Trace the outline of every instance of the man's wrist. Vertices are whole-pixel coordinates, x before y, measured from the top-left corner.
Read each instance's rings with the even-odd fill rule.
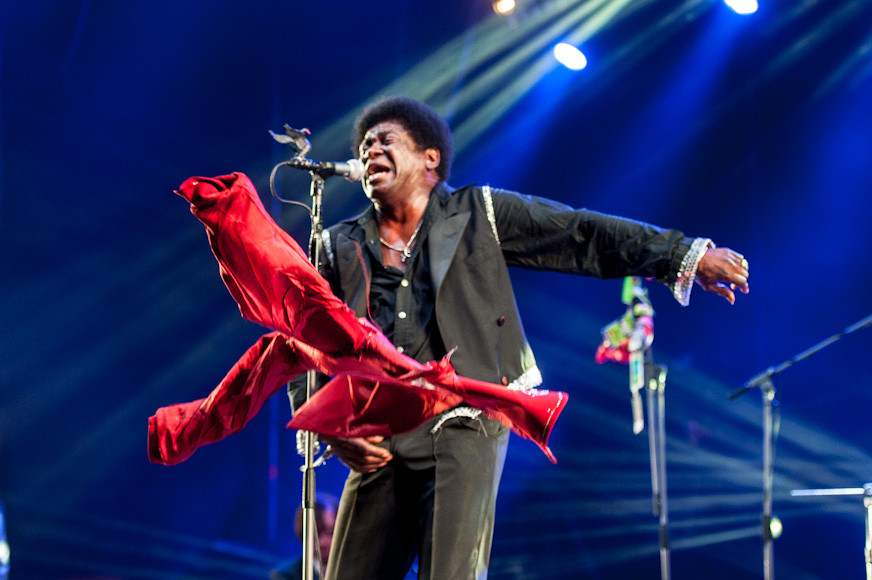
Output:
[[[690,248],[683,258],[677,274],[676,280],[672,286],[672,291],[675,298],[683,307],[689,305],[691,291],[695,280],[698,267],[700,262],[708,249],[716,247],[712,240],[705,238],[696,238],[692,243]]]

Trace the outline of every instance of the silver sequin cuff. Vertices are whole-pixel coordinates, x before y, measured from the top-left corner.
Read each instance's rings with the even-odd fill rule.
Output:
[[[536,394],[535,387],[539,386],[543,381],[541,373],[537,367],[533,366],[522,374],[519,378],[513,381],[507,387],[508,389],[524,391],[530,394]],[[444,424],[448,420],[458,417],[465,417],[473,419],[477,418],[482,414],[481,410],[472,407],[464,406],[459,406],[443,413],[430,432],[435,434]]]
[[[714,243],[709,239],[705,238],[696,238],[682,260],[676,280],[672,287],[672,291],[675,298],[682,306],[688,306],[691,292],[696,276],[697,269],[700,261],[708,249],[715,247]]]
[[[543,378],[540,371],[537,366],[533,366],[525,371],[522,375],[510,383],[507,388],[511,390],[516,390],[527,391],[532,390],[542,384]]]
[[[461,406],[450,410],[442,414],[437,422],[431,430],[431,433],[437,433],[448,420],[458,417],[466,417],[472,419],[476,419],[482,414],[481,410],[471,407]]]

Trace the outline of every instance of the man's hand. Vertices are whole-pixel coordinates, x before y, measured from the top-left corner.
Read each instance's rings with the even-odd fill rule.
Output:
[[[361,438],[337,438],[320,435],[318,439],[330,445],[333,452],[346,466],[355,471],[362,473],[371,473],[385,466],[392,458],[392,454],[386,449],[376,445],[385,439],[381,436],[373,436]]]
[[[747,260],[740,254],[727,248],[712,248],[707,250],[697,266],[696,281],[704,290],[713,292],[723,297],[733,305],[735,301],[735,295],[733,291],[737,289],[745,294],[749,293],[748,277],[749,273]]]

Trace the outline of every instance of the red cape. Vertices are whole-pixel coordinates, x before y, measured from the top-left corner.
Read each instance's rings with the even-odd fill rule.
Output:
[[[535,443],[555,462],[547,444],[548,435],[568,398],[567,393],[538,390],[518,390],[457,376],[448,359],[422,364],[398,352],[382,333],[365,319],[360,319],[335,295],[296,242],[270,218],[250,180],[241,172],[215,178],[190,178],[175,192],[191,202],[191,212],[206,226],[209,242],[220,267],[220,274],[244,317],[272,329],[248,350],[206,399],[160,408],[149,420],[148,448],[150,461],[170,465],[186,460],[198,447],[236,433],[256,414],[266,400],[300,372],[312,369],[335,377],[298,410],[287,427],[340,437],[397,434],[411,430],[442,412],[463,403],[479,409]]]

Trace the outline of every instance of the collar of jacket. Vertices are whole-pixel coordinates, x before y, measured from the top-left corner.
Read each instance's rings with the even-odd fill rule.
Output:
[[[470,217],[470,211],[460,211],[455,204],[451,203],[453,193],[458,190],[441,181],[431,192],[430,201],[426,210],[429,216],[430,224],[427,235],[428,255],[430,262],[430,272],[434,290],[437,295],[452,262],[466,225]],[[375,210],[371,205],[359,216],[345,221],[346,224],[356,224],[360,229],[350,235],[363,245],[377,243],[377,240],[366,240],[366,232],[370,222],[375,222]],[[341,243],[337,239],[337,252]]]

